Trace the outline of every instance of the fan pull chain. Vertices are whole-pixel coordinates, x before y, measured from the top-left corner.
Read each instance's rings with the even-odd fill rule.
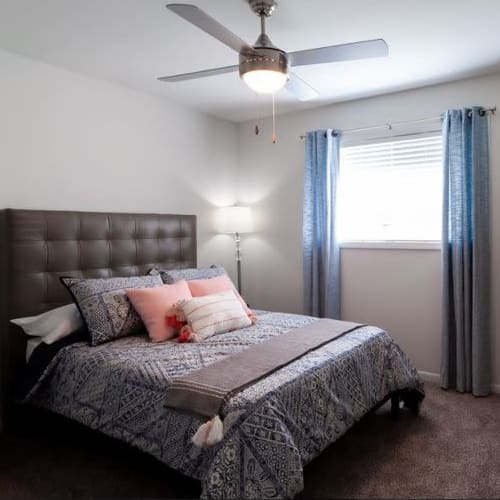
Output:
[[[256,102],[257,106],[257,116],[254,132],[255,130],[255,134],[257,137],[260,133],[260,128],[259,124],[261,120],[260,104],[259,99],[259,94],[257,93],[255,93]]]
[[[276,132],[276,125],[275,106],[275,94],[272,94],[272,122],[273,128],[272,139],[272,143],[275,144],[278,142],[278,138]]]

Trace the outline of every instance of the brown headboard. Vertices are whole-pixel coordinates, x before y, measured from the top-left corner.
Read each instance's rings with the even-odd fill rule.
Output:
[[[39,314],[52,308],[71,302],[70,296],[59,280],[59,276],[94,277],[129,276],[146,274],[152,267],[175,268],[197,267],[196,217],[192,215],[103,213],[5,209],[0,211],[0,430],[4,427],[10,412],[15,381],[24,366],[26,338],[20,329],[9,323],[9,319]]]

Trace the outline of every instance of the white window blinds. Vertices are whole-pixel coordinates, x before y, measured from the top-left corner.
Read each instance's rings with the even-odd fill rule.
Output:
[[[340,241],[436,241],[441,239],[442,187],[442,139],[440,134],[419,134],[402,138],[391,138],[365,144],[341,147],[341,155],[338,200],[338,236]]]

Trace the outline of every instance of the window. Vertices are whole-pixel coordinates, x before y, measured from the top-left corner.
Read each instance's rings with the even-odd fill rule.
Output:
[[[399,138],[393,137],[356,145],[346,145],[341,148],[338,202],[338,237],[340,242],[422,242],[437,241],[441,240],[442,188],[442,139],[440,134],[418,134]]]

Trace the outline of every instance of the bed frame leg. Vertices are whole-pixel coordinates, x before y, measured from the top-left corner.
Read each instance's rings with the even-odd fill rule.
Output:
[[[422,398],[415,395],[415,393],[410,393],[406,395],[405,396],[404,400],[405,404],[405,407],[407,407],[413,415],[418,416],[419,414],[420,405]]]
[[[400,394],[396,393],[391,396],[391,417],[395,419],[399,418],[400,412]]]

